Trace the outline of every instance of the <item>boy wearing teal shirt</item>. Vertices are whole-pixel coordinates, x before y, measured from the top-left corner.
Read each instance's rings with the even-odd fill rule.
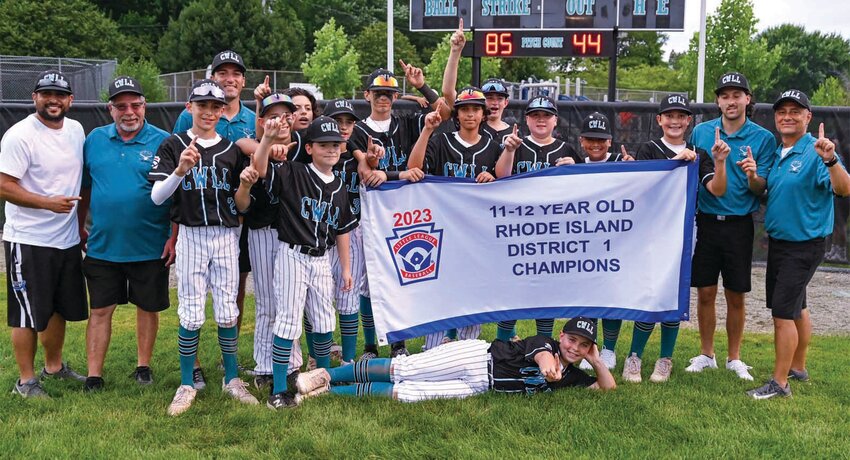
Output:
[[[835,152],[835,145],[825,137],[823,122],[819,128],[819,135],[816,139],[806,131],[812,117],[807,94],[797,90],[788,90],[781,94],[774,106],[775,122],[783,144],[775,151],[767,177],[757,174],[761,169],[751,155],[738,164],[747,176],[751,189],[757,194],[769,189],[765,227],[770,237],[766,275],[766,299],[774,320],[775,364],[772,379],[762,386],[746,393],[755,399],[791,396],[789,378],[807,382],[806,356],[811,334],[811,321],[806,305],[806,287],[824,256],[825,238],[833,232],[833,194],[844,196],[850,195],[850,177]]]
[[[91,301],[91,313],[86,335],[88,366],[88,375],[84,387],[85,391],[96,391],[104,388],[103,367],[111,336],[111,319],[117,305],[131,303],[137,305],[137,367],[133,376],[139,384],[146,385],[153,382],[150,362],[158,328],[159,312],[169,307],[168,278],[170,265],[174,259],[174,240],[170,239],[169,202],[156,206],[150,199],[151,185],[146,178],[154,163],[157,148],[169,134],[145,121],[145,99],[139,82],[130,77],[123,76],[115,79],[109,87],[109,112],[115,123],[94,129],[85,140],[83,180],[79,213],[80,222],[84,223],[90,209],[92,223],[83,268],[88,284]],[[81,235],[86,235],[81,225]]]
[[[760,166],[760,173],[765,174],[770,165],[769,159],[776,147],[776,141],[771,133],[748,119],[747,108],[753,102],[746,76],[730,71],[719,78],[715,92],[717,104],[722,116],[695,126],[691,139],[693,144],[711,154],[712,147],[719,142],[726,143],[731,150],[726,166],[727,186],[723,196],[714,196],[701,186],[698,193],[697,238],[693,259],[691,286],[697,288],[698,296],[697,314],[701,343],[701,354],[691,359],[686,371],[696,372],[717,367],[714,346],[714,336],[716,325],[715,303],[717,292],[718,277],[722,274],[727,310],[726,328],[728,337],[728,350],[726,368],[746,380],[753,380],[747,365],[741,359],[740,353],[745,319],[745,293],[751,291],[751,265],[754,230],[752,214],[759,206],[758,198],[749,190],[747,178],[735,164],[751,152]]]

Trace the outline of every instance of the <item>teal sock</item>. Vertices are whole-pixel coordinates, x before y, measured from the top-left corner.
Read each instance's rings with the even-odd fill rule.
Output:
[[[346,396],[354,396],[358,397],[373,396],[392,397],[394,384],[386,382],[370,382],[368,383],[359,383],[354,385],[338,386],[331,387],[331,393]]]
[[[680,326],[680,322],[661,322],[661,347],[660,358],[671,358],[675,347]]]
[[[218,326],[218,339],[222,354],[222,358],[225,375],[225,383],[229,383],[234,378],[238,377],[237,352],[237,336],[238,338],[237,326],[227,327]]]
[[[285,339],[275,335],[273,339],[272,350],[273,389],[271,393],[276,394],[287,391],[287,373],[292,351],[293,341]]]
[[[316,361],[317,368],[330,368],[330,351],[332,346],[333,334],[331,331],[326,333],[313,333],[314,345],[314,358]]]
[[[505,321],[501,321],[497,322],[496,340],[509,341],[515,335],[513,331],[515,327],[517,320],[509,320]]]
[[[449,329],[448,331],[447,329],[445,336],[450,339],[453,340],[457,340],[457,329]]]
[[[200,330],[190,331],[179,325],[178,334],[178,348],[180,356],[179,359],[181,375],[181,385],[186,385],[193,386],[193,376],[194,364],[197,354],[198,346],[199,342]]]
[[[549,337],[551,338],[554,326],[554,319],[536,319],[536,334]]]
[[[342,360],[348,362],[354,359],[356,352],[356,346],[359,323],[359,314],[356,312],[349,315],[339,315],[340,330],[342,346]]]
[[[603,348],[614,351],[618,339],[622,324],[622,320],[608,319],[602,319],[603,337]]]
[[[312,324],[305,314],[303,321],[304,334],[306,338],[306,342],[308,351],[308,355],[311,357],[316,358],[314,349],[315,345],[315,339]]]
[[[649,338],[655,326],[655,323],[643,322],[635,321],[633,330],[633,334],[630,354],[635,353],[640,358],[641,358]]]
[[[377,343],[376,338],[376,332],[375,328],[371,302],[370,298],[365,296],[360,296],[360,310],[364,336],[364,343],[368,346],[376,346]]]
[[[391,382],[390,370],[392,358],[376,358],[363,361],[359,361],[349,365],[345,365],[334,368],[326,369],[330,376],[332,383],[345,382]]]

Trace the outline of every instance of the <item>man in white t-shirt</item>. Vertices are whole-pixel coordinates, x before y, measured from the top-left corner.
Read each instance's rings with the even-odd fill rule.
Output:
[[[85,134],[80,123],[64,117],[73,100],[70,84],[60,71],[46,71],[38,78],[32,96],[37,111],[10,128],[0,141],[0,199],[5,200],[6,222],[3,231],[7,275],[8,323],[12,330],[12,342],[20,376],[13,391],[23,397],[46,398],[47,394],[41,386],[40,380],[49,377],[85,381],[84,377],[71,370],[62,360],[66,321],[80,321],[88,318],[87,298],[81,267],[81,248],[76,206],[80,191]],[[37,337],[45,350],[45,365],[38,379],[35,374],[34,365]]]

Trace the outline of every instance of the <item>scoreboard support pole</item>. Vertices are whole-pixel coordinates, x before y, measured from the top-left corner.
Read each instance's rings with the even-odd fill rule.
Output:
[[[473,52],[472,58],[471,77],[471,85],[475,87],[480,87],[480,82],[481,78],[480,74],[481,66],[481,58],[478,54]],[[475,33],[475,29],[471,28],[472,35],[474,41]]]
[[[618,53],[618,29],[615,27],[612,32],[612,36],[613,52],[609,58],[608,93],[608,102],[616,102],[617,63]]]

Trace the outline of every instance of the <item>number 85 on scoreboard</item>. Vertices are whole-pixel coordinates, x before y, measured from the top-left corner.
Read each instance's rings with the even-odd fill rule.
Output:
[[[508,58],[517,57],[611,57],[615,51],[611,32],[595,31],[475,31],[473,38],[473,52],[475,56]]]

